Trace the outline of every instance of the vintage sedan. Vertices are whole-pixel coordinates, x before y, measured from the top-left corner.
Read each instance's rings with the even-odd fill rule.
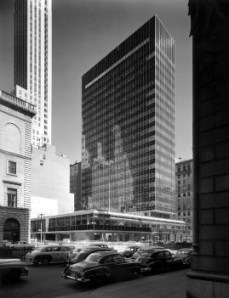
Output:
[[[92,253],[102,251],[110,251],[113,249],[108,248],[94,247],[90,246],[92,247],[85,247],[79,251],[77,249],[76,253],[74,250],[72,253],[69,257],[68,260],[68,265],[71,265],[82,261],[86,259],[88,255],[90,255]]]
[[[47,265],[50,263],[62,263],[66,262],[67,259],[71,253],[71,249],[70,248],[66,246],[56,245],[48,245],[44,246],[38,247],[32,251],[27,253],[24,259],[24,261],[30,264],[38,265],[39,264]]]
[[[151,273],[151,274],[169,270],[181,268],[182,264],[182,263],[181,259],[175,259],[171,253],[172,252],[170,252],[166,250],[157,250],[153,252],[145,252],[140,255],[136,260],[138,262],[142,264],[142,270],[141,268],[142,273]]]
[[[93,243],[89,243],[88,246],[91,247],[89,246],[98,247],[105,248],[109,248],[108,245],[102,242],[101,244],[101,242],[97,243],[91,242]]]
[[[163,249],[163,247],[159,246],[151,246],[145,245],[147,246],[142,246],[130,257],[135,260],[143,253],[150,252],[152,252],[157,251]]]
[[[106,251],[108,252],[102,251],[104,252],[98,252],[90,254],[83,262],[77,263],[73,265],[70,265],[68,269],[64,271],[62,275],[64,278],[73,280],[79,282],[86,282],[105,281],[111,279],[115,280],[119,279],[123,280],[141,272],[141,264],[136,262],[132,263],[126,262],[124,256],[114,251]]]
[[[8,283],[20,280],[21,277],[23,276],[27,276],[28,274],[28,269],[25,263],[23,262],[19,259],[0,259],[0,285],[2,281],[3,282],[7,282]]]
[[[137,252],[140,247],[141,246],[135,245],[137,246],[130,246],[126,248],[124,252],[122,252],[122,254],[125,258],[129,258],[133,256],[133,254]]]

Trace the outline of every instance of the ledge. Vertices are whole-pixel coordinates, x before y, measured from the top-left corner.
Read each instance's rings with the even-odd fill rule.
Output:
[[[187,273],[187,277],[191,279],[195,279],[202,280],[218,282],[229,283],[229,275],[224,275],[216,274],[206,273],[194,271],[191,271]]]

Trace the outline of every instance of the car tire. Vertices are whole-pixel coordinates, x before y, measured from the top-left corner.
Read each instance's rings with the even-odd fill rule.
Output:
[[[163,271],[163,265],[160,263],[158,263],[153,266],[151,268],[150,274],[152,274],[159,273]]]
[[[16,282],[20,280],[21,278],[21,274],[20,270],[14,269],[10,271],[8,278],[9,282]]]
[[[43,258],[41,261],[42,265],[49,265],[50,261],[51,261],[50,258]]]
[[[33,265],[36,266],[39,264],[39,260],[35,259],[34,261],[33,259]]]

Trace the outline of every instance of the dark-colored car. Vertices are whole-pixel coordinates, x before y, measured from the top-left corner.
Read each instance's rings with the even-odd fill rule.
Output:
[[[181,259],[175,259],[169,251],[165,250],[156,250],[158,251],[150,252],[145,252],[140,255],[136,260],[137,262],[141,263],[143,267],[141,268],[142,273],[151,273],[151,274],[160,272],[173,269],[180,268],[181,268],[182,264],[182,263]]]
[[[148,246],[142,246],[133,254],[131,258],[136,260],[142,253],[147,252],[152,252],[157,251],[163,249],[163,247],[159,246],[150,246],[146,245]]]
[[[188,267],[190,266],[192,253],[193,253],[193,249],[191,248],[182,248],[184,249],[179,249],[175,255],[174,256],[175,259],[181,259],[182,261],[183,266]]]
[[[123,280],[136,273],[140,273],[141,269],[141,264],[136,262],[126,262],[124,256],[114,251],[106,251],[108,252],[102,251],[104,252],[96,252],[91,254],[82,262],[72,265],[70,265],[68,269],[63,272],[62,276],[67,279],[69,279],[80,282],[101,281],[105,281],[111,279],[119,279]]]
[[[25,263],[23,262],[19,259],[0,259],[0,285],[2,281],[8,283],[20,280],[21,277],[23,276],[27,276],[28,274],[28,269]]]
[[[129,246],[129,248],[128,246],[122,254],[125,258],[129,258],[133,256],[133,254],[137,252],[140,247],[141,246]]]
[[[95,247],[108,248],[109,248],[107,244],[103,243],[93,243],[93,242],[87,245],[90,247],[91,246]]]
[[[86,247],[79,250],[78,248],[77,250],[72,252],[68,259],[68,265],[71,265],[80,262],[84,260],[92,253],[99,251],[109,251],[113,250],[109,248],[93,247]]]

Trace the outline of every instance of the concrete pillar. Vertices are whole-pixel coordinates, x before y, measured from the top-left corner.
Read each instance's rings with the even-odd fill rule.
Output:
[[[224,298],[229,297],[229,2],[225,0],[189,0],[189,13],[191,17],[191,34],[193,38],[193,150],[194,172],[194,200],[193,204],[194,214],[193,240],[194,254],[192,260],[191,270],[188,276],[187,298]]]

